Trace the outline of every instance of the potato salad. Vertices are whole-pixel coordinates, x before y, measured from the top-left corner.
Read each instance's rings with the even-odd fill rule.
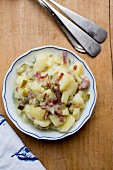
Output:
[[[73,125],[78,121],[81,115],[86,103],[91,95],[87,93],[90,85],[90,81],[86,74],[85,76],[83,66],[81,62],[75,62],[70,60],[66,51],[64,51],[56,55],[54,54],[45,54],[45,53],[35,56],[34,60],[30,64],[24,63],[16,68],[16,72],[17,70],[17,75],[15,91],[15,97],[18,104],[17,108],[19,116],[20,114],[25,120],[27,119],[31,121],[36,127],[43,129],[47,129],[51,128],[60,132],[68,132]]]

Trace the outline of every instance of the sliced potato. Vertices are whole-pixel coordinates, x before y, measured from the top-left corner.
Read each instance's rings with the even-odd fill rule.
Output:
[[[73,102],[77,108],[84,108],[84,101],[78,92],[74,97],[73,100]]]
[[[21,98],[23,93],[23,89],[22,88],[18,88],[18,93],[15,89],[15,98],[19,99],[20,98]]]
[[[62,66],[59,66],[57,70],[58,70],[59,75],[62,73],[67,74],[67,70],[65,66],[61,65]]]
[[[49,117],[51,121],[54,125],[55,127],[59,127],[63,124],[65,123],[63,122],[61,122],[58,117],[59,116],[54,115],[50,115]]]
[[[47,65],[48,59],[49,56],[46,54],[41,54],[37,56],[36,61],[34,65],[34,69],[36,72],[41,71],[42,71],[46,68],[45,67],[49,66]]]
[[[61,105],[58,104],[56,108],[56,109],[60,108],[58,109],[62,110],[66,108],[66,104],[62,103]]]
[[[58,56],[54,58],[54,61],[55,63],[60,65],[63,64],[63,56],[61,52],[59,55],[58,53]]]
[[[41,102],[43,101],[43,94],[39,93],[37,93],[36,99]]]
[[[76,77],[77,74],[80,78],[83,74],[83,64],[79,62],[76,62],[73,64],[77,66],[76,70],[73,69],[73,73],[74,73]],[[73,65],[73,67],[74,67],[74,66]]]
[[[54,107],[51,107],[47,106],[47,110],[51,112],[53,115],[54,113]]]
[[[72,114],[73,112],[76,107],[72,104],[69,108],[69,110]]]
[[[79,120],[80,116],[80,108],[76,108],[75,110],[74,108],[73,115],[76,121]]]
[[[44,128],[48,127],[51,123],[50,119],[43,120],[41,121],[37,119],[35,119],[34,122],[35,125],[39,125],[40,127]]]
[[[65,116],[69,115],[69,111],[67,107],[66,108],[62,110],[62,115],[64,116],[67,115]]]
[[[75,118],[71,115],[70,114],[67,118],[66,122],[61,126],[56,129],[60,132],[65,132],[69,131],[69,129],[73,126],[75,122]]]
[[[62,92],[66,90],[70,84],[72,79],[71,75],[67,74],[64,74],[64,75],[60,81],[59,83],[60,87],[60,91]]]
[[[90,99],[90,95],[87,90],[81,90],[83,91],[79,91],[80,96],[83,98],[84,102],[86,102]]]
[[[70,83],[69,87],[65,90],[68,91],[69,95],[70,96],[75,94],[77,90],[78,86],[78,83],[73,80],[72,79],[71,85]]]
[[[82,80],[78,75],[76,75],[75,79],[79,85],[80,83],[81,85]]]
[[[40,107],[35,107],[32,105],[26,105],[24,111],[25,109],[26,115],[27,113],[31,115],[31,117],[32,117],[38,120],[43,120],[46,112],[46,110],[45,110]],[[29,116],[29,115],[28,114],[28,116]]]
[[[25,112],[22,110],[17,109],[18,116],[19,115],[23,115]]]
[[[44,93],[45,94],[49,95],[47,96],[49,97],[45,100],[50,101],[52,100],[56,97],[54,92],[51,91],[51,89],[47,89],[49,90],[45,90]]]
[[[64,91],[61,98],[61,102],[67,104],[69,96],[69,92],[68,91]]]
[[[49,57],[47,62],[47,66],[49,67],[53,67],[52,66],[54,63],[53,57]]]
[[[23,121],[26,123],[28,123],[28,118],[24,113],[22,116]]]
[[[44,87],[43,89],[40,84],[35,80],[36,81],[32,81],[34,82],[32,83],[30,88],[31,88],[32,91],[39,92],[43,92],[44,91]]]
[[[18,79],[17,77],[16,82],[19,87],[23,87],[27,82],[28,81],[26,76],[18,76]]]

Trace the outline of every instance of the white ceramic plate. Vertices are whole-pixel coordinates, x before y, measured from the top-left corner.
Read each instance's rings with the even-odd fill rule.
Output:
[[[4,80],[3,86],[3,90],[2,95],[5,108],[7,114],[10,119],[15,125],[18,129],[25,133],[38,139],[57,140],[65,137],[75,133],[76,132],[83,126],[90,117],[91,115],[96,102],[97,95],[96,90],[96,83],[93,75],[91,71],[88,66],[82,59],[72,52],[66,49],[54,46],[43,46],[45,47],[41,47],[33,49],[32,49],[24,54],[22,55],[14,61],[7,73]],[[16,72],[16,68],[17,66],[22,64],[25,62],[32,61],[33,57],[41,53],[50,53],[56,54],[60,52],[60,51],[64,50],[68,52],[68,57],[72,60],[81,62],[84,66],[84,72],[90,79],[91,84],[90,85],[89,92],[91,95],[90,100],[87,102],[85,107],[82,113],[80,118],[70,130],[66,133],[62,133],[52,130],[40,130],[36,128],[31,124],[23,122],[21,117],[17,114],[17,111],[16,106],[14,100],[14,91],[16,76],[17,76]]]

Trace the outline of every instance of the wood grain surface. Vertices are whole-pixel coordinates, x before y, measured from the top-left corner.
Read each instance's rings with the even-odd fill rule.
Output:
[[[85,60],[91,69],[95,77],[97,84],[97,90],[98,96],[96,105],[92,115],[90,119],[84,126],[80,131],[73,135],[64,139],[57,141],[50,141],[38,140],[24,134],[17,129],[9,119],[6,114],[4,108],[2,98],[1,96],[0,100],[0,111],[5,117],[9,123],[16,132],[27,146],[41,161],[48,170],[113,170],[113,112],[113,108],[112,69],[112,63],[113,55],[112,57],[113,47],[113,0],[58,0],[56,1],[72,10],[89,19],[98,24],[107,30],[108,36],[105,42],[101,45],[102,49],[101,53],[97,57],[93,59],[86,54],[82,54],[75,51],[56,24],[49,14],[40,5],[36,0],[0,0],[0,95],[2,95],[2,85],[4,77],[8,69],[14,60],[20,55],[30,49],[36,47],[47,45],[54,45],[63,47],[69,49],[78,54],[81,58]]]

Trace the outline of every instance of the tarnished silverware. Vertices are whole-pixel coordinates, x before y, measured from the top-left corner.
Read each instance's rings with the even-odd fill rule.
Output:
[[[73,23],[65,17],[60,13],[44,0],[38,0],[38,1],[42,6],[46,8],[48,12],[52,15],[57,22],[59,22],[59,21],[64,24],[64,25],[67,29],[79,43],[90,56],[94,57],[98,55],[98,54],[101,50],[101,48],[99,44],[92,38],[78,27]]]
[[[76,24],[81,28],[92,37],[97,41],[100,43],[101,43],[106,39],[107,35],[107,34],[106,30],[105,30],[96,24],[83,17],[72,11],[57,3],[53,0],[47,0],[53,4],[65,14]]]
[[[49,9],[49,11],[48,12],[53,16],[56,22],[60,28],[64,33],[71,44],[77,51],[82,53],[86,53],[86,52],[83,48],[77,41],[75,38],[74,36],[73,38],[73,36],[68,30],[65,26],[53,11]],[[43,5],[47,10],[48,10],[47,6],[44,6],[43,2],[42,4],[42,1],[39,0],[40,4]]]
[[[66,28],[63,24],[62,26],[63,22],[60,26],[60,22],[59,25],[61,29],[65,34],[67,37],[67,38],[75,49],[78,51],[82,53],[86,53],[86,52],[83,48],[72,35]]]

